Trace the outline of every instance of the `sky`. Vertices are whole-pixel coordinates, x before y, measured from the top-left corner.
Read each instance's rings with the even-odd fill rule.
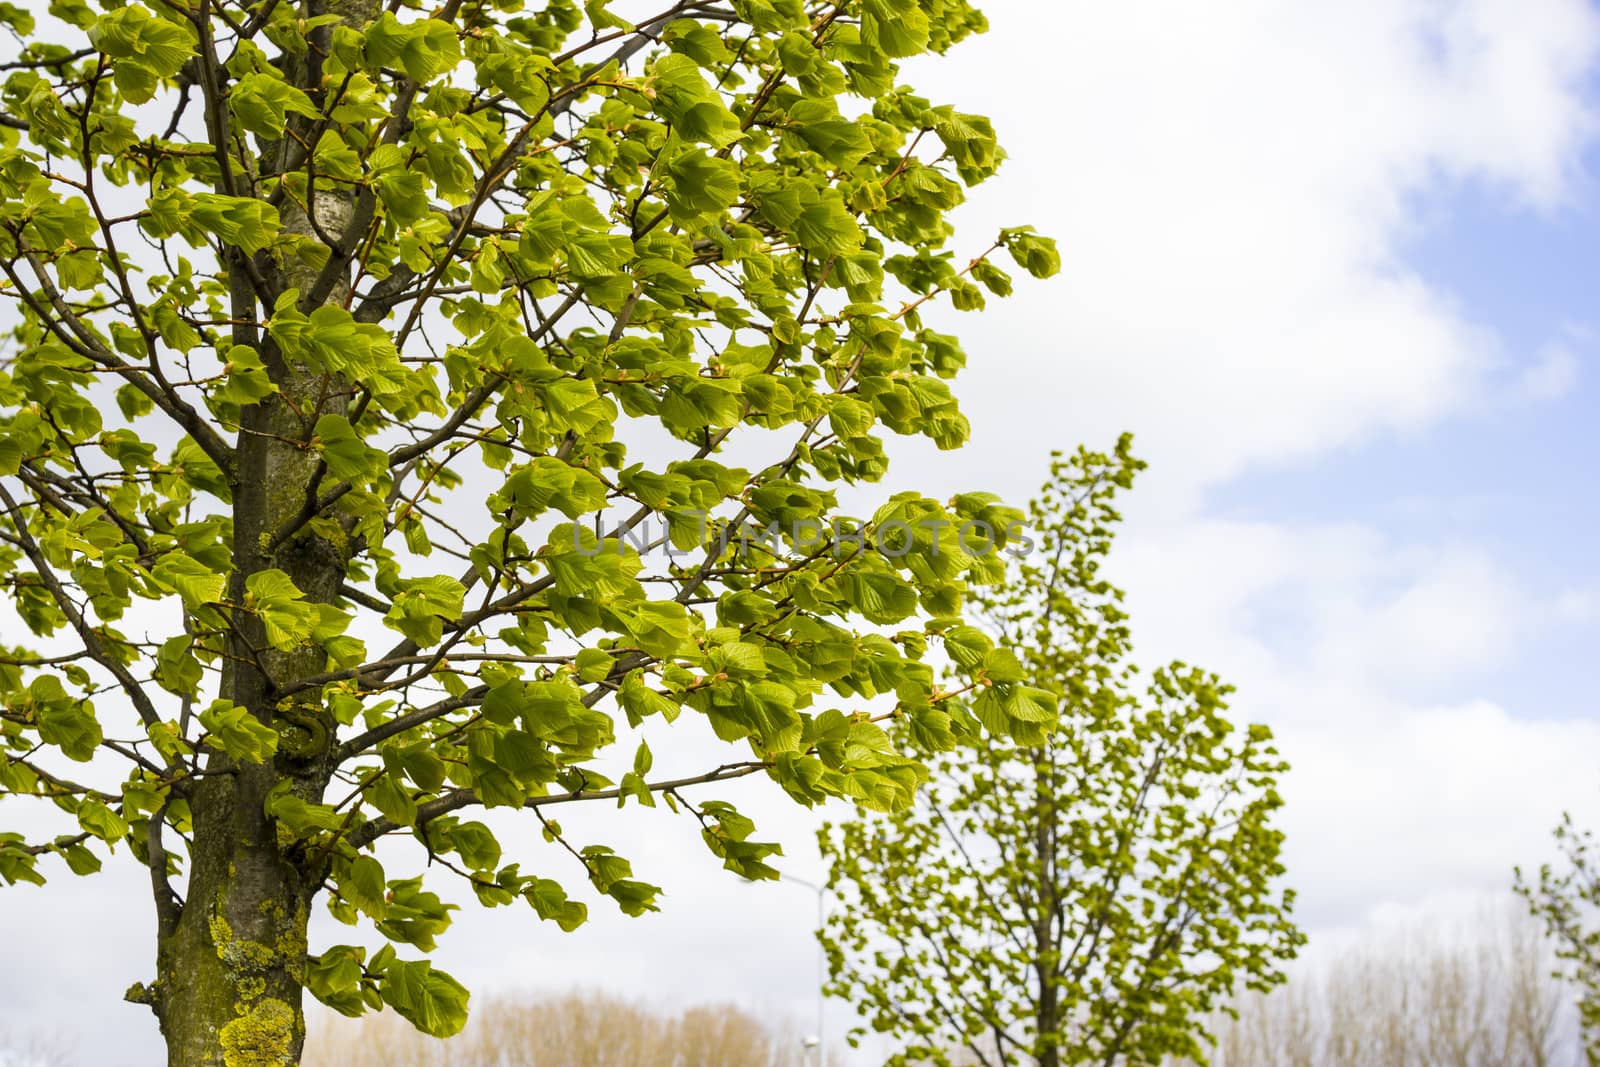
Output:
[[[1180,658],[1215,670],[1236,686],[1235,715],[1272,725],[1293,768],[1284,784],[1288,874],[1313,945],[1398,912],[1426,913],[1507,888],[1514,865],[1540,862],[1562,810],[1600,826],[1600,721],[1592,683],[1600,610],[1592,473],[1600,461],[1594,284],[1600,272],[1600,9],[1580,0],[1351,0],[1337,5],[1245,0],[1223,4],[990,1],[990,33],[908,73],[926,96],[993,117],[1010,161],[962,212],[962,240],[976,251],[999,225],[1029,224],[1059,239],[1065,270],[976,316],[950,316],[970,356],[957,390],[974,428],[973,444],[955,455],[900,447],[891,488],[914,486],[933,495],[982,487],[1022,501],[1038,486],[1051,448],[1108,447],[1126,429],[1151,467],[1130,499],[1110,575],[1127,590],[1140,663]],[[719,870],[683,820],[589,809],[563,818],[568,828],[616,846],[667,893],[662,914],[635,920],[605,914],[570,936],[519,911],[462,912],[435,959],[480,994],[586,985],[675,1002],[736,999],[776,1019],[808,1020],[815,1007],[814,896],[799,884],[748,885]],[[119,1003],[122,988],[149,975],[149,900],[137,873],[127,868],[97,880],[8,889],[0,907],[0,943],[32,963],[0,977],[5,1026],[57,1031],[91,1004],[96,1027],[71,1038],[86,1063],[156,1062],[157,1037],[148,1011]],[[764,814],[762,830],[787,844],[786,871],[818,880],[813,819],[746,781],[718,794]],[[827,1028],[836,1036],[850,1013],[832,1005]]]

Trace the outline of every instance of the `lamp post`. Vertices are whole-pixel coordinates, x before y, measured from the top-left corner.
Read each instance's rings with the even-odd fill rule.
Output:
[[[817,947],[818,958],[817,967],[817,1030],[814,1040],[803,1041],[804,1048],[817,1047],[817,1067],[827,1067],[826,1053],[825,1002],[824,988],[826,976],[826,958],[820,940]],[[816,894],[817,906],[817,931],[819,938],[825,921],[825,898],[827,886],[780,872],[780,879],[811,890]]]

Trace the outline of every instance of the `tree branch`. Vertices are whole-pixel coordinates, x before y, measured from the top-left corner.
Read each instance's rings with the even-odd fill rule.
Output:
[[[0,266],[16,286],[19,296],[60,339],[85,358],[120,374],[190,435],[230,479],[234,469],[234,453],[208,422],[171,388],[164,389],[135,366],[126,362],[106,346],[69,306],[51,281],[41,262],[19,233],[12,231],[55,317],[50,315],[29,290],[9,261],[0,262]]]
[[[159,936],[164,939],[176,930],[182,911],[182,906],[167,877],[167,854],[163,840],[163,830],[168,802],[164,801],[161,805],[148,819],[146,830],[146,851],[152,892],[157,914]]]
[[[114,677],[132,702],[141,720],[148,729],[160,725],[161,717],[143,688],[124,665],[106,650],[98,635],[70,598],[34,539],[21,515],[21,510],[15,499],[4,486],[0,483],[0,500],[5,503],[22,548],[34,566],[36,572],[57,605],[77,633],[84,649],[94,661]]]
[[[669,792],[692,786],[741,778],[771,766],[764,760],[723,765],[711,771],[688,777],[645,784],[649,792]],[[481,805],[482,801],[473,790],[462,789],[451,792],[417,806],[416,826],[420,826],[433,818],[464,808]],[[619,787],[599,790],[584,790],[529,798],[521,806],[532,809],[561,804],[598,800],[617,799],[624,794]],[[358,849],[385,835],[408,827],[381,817],[356,828],[347,836],[347,843]]]

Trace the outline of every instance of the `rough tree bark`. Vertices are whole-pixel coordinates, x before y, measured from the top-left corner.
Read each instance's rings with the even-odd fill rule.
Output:
[[[1054,863],[1056,848],[1052,832],[1054,821],[1049,816],[1053,802],[1049,792],[1055,783],[1041,774],[1035,800],[1037,804],[1035,845],[1039,874],[1038,898],[1034,929],[1036,956],[1036,971],[1039,988],[1036,1022],[1037,1032],[1042,1041],[1038,1054],[1038,1067],[1061,1067],[1060,1049],[1055,1036],[1046,1039],[1044,1035],[1059,1035],[1062,1023],[1059,999],[1060,951],[1056,930],[1058,915]],[[1034,758],[1038,761],[1049,760],[1048,750],[1041,750]]]
[[[194,827],[186,900],[163,910],[158,947],[158,981],[142,996],[154,1007],[167,1043],[169,1067],[277,1067],[299,1063],[305,1034],[302,994],[309,907],[326,874],[326,856],[308,854],[265,813],[270,792],[281,783],[306,802],[319,803],[331,777],[336,724],[311,689],[283,701],[277,693],[327,669],[326,656],[315,643],[289,653],[270,649],[258,616],[238,612],[220,694],[281,734],[277,755],[266,764],[236,763],[220,752],[209,755],[206,774],[188,796]],[[230,601],[243,604],[249,578],[274,567],[288,575],[309,601],[327,604],[336,599],[353,551],[346,523],[307,520],[314,514],[320,458],[308,445],[321,415],[346,413],[350,384],[286,361],[271,338],[248,326],[234,341],[257,348],[279,392],[242,411],[232,481],[233,555]],[[265,259],[249,264],[237,251],[228,266],[237,322],[253,322],[289,288],[321,303],[343,303],[349,296],[346,256],[339,247],[356,210],[349,196],[322,194],[312,203],[315,223],[292,202],[279,207],[285,230],[330,243],[330,273],[299,263],[278,270]],[[313,6],[359,29],[375,15],[373,0],[338,0]],[[315,100],[323,82],[318,49],[312,47],[289,74]],[[296,147],[287,140],[259,146],[262,172],[282,170]],[[209,109],[214,143],[226,143],[225,111]],[[330,30],[318,30],[324,50]]]

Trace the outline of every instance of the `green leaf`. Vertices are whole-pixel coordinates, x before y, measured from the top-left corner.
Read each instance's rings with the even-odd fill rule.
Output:
[[[249,132],[268,138],[276,138],[283,135],[287,114],[292,113],[311,118],[318,116],[318,111],[304,92],[288,84],[275,71],[271,73],[251,73],[239,78],[228,95],[228,105],[240,125]]]
[[[81,844],[66,843],[56,845],[53,850],[59,852],[74,875],[83,876],[98,873],[102,867],[101,860],[90,850]]]
[[[382,145],[373,152],[370,163],[373,174],[373,183],[391,218],[402,225],[414,224],[427,213],[430,207],[425,175],[407,165],[406,155],[395,145]]]
[[[851,212],[837,194],[823,196],[803,209],[795,222],[795,232],[803,244],[821,254],[839,256],[861,246],[864,236]]]
[[[379,990],[383,1001],[424,1033],[441,1038],[450,1037],[460,1032],[466,1024],[469,993],[460,983],[444,972],[436,970],[429,961],[402,961],[395,958],[384,970]]]
[[[536,518],[552,507],[573,519],[603,508],[609,494],[604,483],[587,471],[554,457],[539,457],[511,473],[501,494],[508,504],[525,517]]]
[[[240,405],[252,404],[278,391],[255,349],[245,345],[235,345],[227,350],[224,370],[227,376],[226,384],[214,394],[220,402]]]
[[[318,1001],[348,1017],[356,1017],[364,1013],[368,1006],[361,994],[364,962],[367,950],[358,946],[338,945],[324,950],[320,956],[309,956],[305,980],[306,987]]]
[[[193,612],[206,605],[221,602],[228,578],[180,551],[171,551],[161,557],[151,570],[151,576],[158,587],[178,594],[187,611]]]
[[[411,825],[416,822],[417,814],[416,800],[391,773],[381,777],[365,791],[366,799],[387,818],[399,825]]]
[[[703,215],[723,213],[738,201],[741,189],[740,175],[737,166],[729,160],[711,156],[697,148],[678,153],[665,167],[666,200],[674,220],[685,224]]]
[[[659,714],[669,723],[675,719],[681,710],[678,704],[646,684],[638,674],[634,673],[625,678],[620,693],[622,705],[631,725],[636,726],[648,717]]]
[[[869,431],[875,420],[872,409],[869,405],[850,397],[838,397],[833,401],[828,410],[829,424],[834,433],[843,438],[855,438],[863,436]]]
[[[264,806],[266,813],[280,822],[298,837],[307,837],[319,831],[332,831],[340,829],[344,822],[344,817],[329,805],[311,803],[296,795],[292,790],[292,783],[285,779],[278,782],[269,794]]]
[[[987,654],[983,661],[983,672],[993,682],[1022,682],[1025,678],[1025,672],[1015,653],[1006,648],[997,648]]]
[[[893,573],[858,570],[850,575],[848,582],[850,600],[863,617],[874,623],[882,624],[899,622],[913,614],[917,606],[916,591],[911,585]]]
[[[431,18],[402,23],[392,12],[385,11],[373,22],[367,24],[363,31],[363,44],[366,62],[375,67],[400,66],[409,78],[418,83],[426,83],[455,66],[461,59],[461,50],[455,27],[445,22]]]
[[[245,708],[221,698],[199,714],[200,724],[209,732],[205,742],[236,760],[252,763],[263,763],[277,752],[279,736],[275,730],[259,721]]]
[[[14,885],[21,882],[37,885],[46,885],[46,879],[36,869],[36,860],[34,854],[17,847],[23,841],[19,834],[0,833],[0,881],[8,885]]]
[[[127,101],[136,104],[147,102],[153,97],[160,83],[175,76],[187,60],[194,54],[195,36],[188,26],[155,15],[141,4],[135,3],[114,10],[97,18],[89,30],[89,40],[100,52],[113,59],[113,80]]]
[[[101,729],[95,717],[93,705],[88,700],[75,698],[68,694],[57,677],[50,675],[42,675],[34,679],[25,691],[23,706],[34,714],[42,740],[61,749],[68,758],[80,762],[87,762],[94,756],[103,739]]]
[[[728,110],[721,97],[706,81],[698,64],[686,54],[669,54],[658,60],[650,74],[655,86],[656,107],[671,126],[674,133],[684,141],[706,143],[718,148],[728,147],[740,137],[739,120]]]
[[[252,255],[270,246],[276,238],[280,227],[279,213],[272,205],[262,200],[207,193],[194,195],[190,216],[193,222],[225,243],[236,246],[247,255]]]
[[[1056,243],[1053,239],[1037,235],[1025,228],[1003,231],[1002,237],[1009,253],[1018,264],[1035,278],[1048,278],[1059,272],[1061,263]]]
[[[327,414],[317,420],[313,443],[322,455],[332,476],[341,480],[364,482],[375,480],[387,473],[388,461],[387,453],[366,444],[353,430],[347,418],[343,415]]]
[[[253,609],[262,622],[268,643],[274,648],[287,651],[308,643],[321,617],[315,606],[304,602],[304,595],[282,571],[270,568],[251,575],[246,581],[246,607]]]
[[[491,830],[484,823],[472,821],[458,824],[450,829],[449,834],[451,843],[465,864],[475,870],[492,871],[499,863],[502,853],[501,846]]]
[[[433,576],[424,578],[401,580],[391,608],[385,616],[384,622],[421,646],[426,647],[437,643],[442,637],[444,624],[459,620],[463,609],[465,589],[460,582],[447,576]]]
[[[959,668],[966,670],[972,670],[982,663],[993,647],[989,637],[972,626],[955,626],[944,633],[944,643],[946,651]]]
[[[682,605],[674,602],[648,602],[637,605],[629,613],[629,628],[642,649],[651,655],[663,658],[677,654],[689,640],[688,616]]]
[[[383,867],[375,858],[367,855],[359,855],[352,859],[340,881],[340,893],[365,914],[375,919],[383,919],[388,910],[387,885]]]
[[[155,678],[166,691],[193,699],[200,694],[200,683],[206,674],[194,653],[194,639],[185,633],[179,633],[178,637],[167,638],[155,655]]]
[[[122,817],[101,802],[86,798],[79,802],[77,809],[77,818],[80,826],[105,842],[114,844],[128,835],[128,824]]]
[[[541,919],[553,921],[565,932],[573,932],[587,920],[587,906],[581,902],[569,900],[565,890],[558,882],[549,879],[537,878],[525,889],[524,895]]]
[[[1033,687],[1015,685],[1006,699],[1006,710],[1015,720],[1031,723],[1046,723],[1053,722],[1056,714],[1056,701],[1054,695],[1047,691]]]
[[[608,677],[615,663],[614,657],[601,649],[588,648],[578,651],[574,663],[579,679],[586,682],[599,682]]]
[[[880,49],[890,58],[903,58],[920,54],[927,49],[930,38],[930,23],[927,15],[917,4],[890,0],[863,0],[862,31],[865,42],[871,47]]]

